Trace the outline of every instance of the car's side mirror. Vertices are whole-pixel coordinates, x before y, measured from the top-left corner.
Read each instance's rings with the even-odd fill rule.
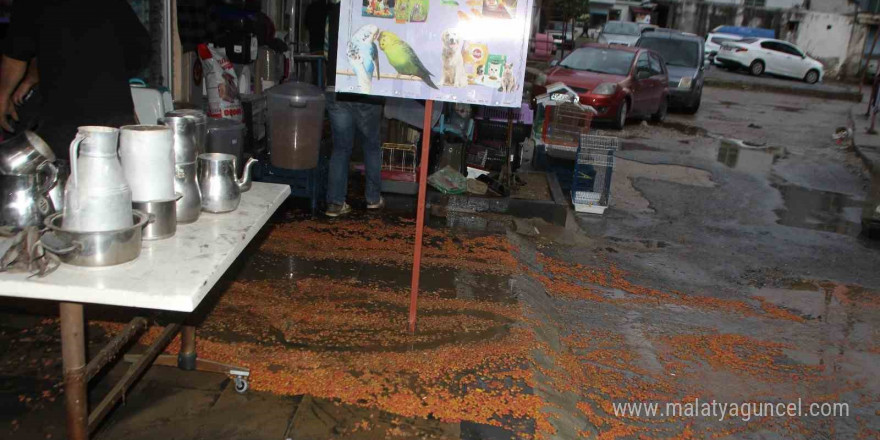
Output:
[[[558,59],[554,59],[550,61],[550,67],[554,67],[558,65],[559,64],[559,60]]]
[[[646,79],[650,77],[650,71],[644,70],[638,70],[636,74],[636,78],[637,80],[641,80]]]

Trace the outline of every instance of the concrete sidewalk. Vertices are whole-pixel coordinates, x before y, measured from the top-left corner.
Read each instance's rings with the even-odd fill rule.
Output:
[[[864,114],[867,106],[866,103],[852,106],[851,113],[851,122],[853,130],[853,143],[856,154],[862,160],[873,175],[880,175],[880,119],[874,129],[879,133],[871,134],[867,131],[870,125],[870,118]]]
[[[705,85],[712,87],[729,88],[758,91],[768,91],[778,93],[860,102],[862,98],[858,91],[858,85],[825,82],[811,85],[802,81],[766,75],[759,77],[751,76],[744,71],[732,72],[716,66],[711,66],[706,73]]]

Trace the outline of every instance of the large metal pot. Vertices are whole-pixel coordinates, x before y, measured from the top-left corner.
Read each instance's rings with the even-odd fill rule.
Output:
[[[159,200],[143,202],[133,201],[133,208],[148,214],[150,218],[147,225],[144,229],[142,238],[146,241],[151,240],[158,240],[172,237],[176,233],[177,217],[176,202],[184,196],[178,193],[174,198],[166,200]]]
[[[62,262],[76,266],[99,267],[116,265],[131,261],[137,258],[141,252],[142,242],[142,230],[150,218],[146,213],[133,209],[133,226],[113,231],[85,232],[70,231],[62,228],[63,213],[55,213],[45,219],[45,226],[50,230],[41,237],[41,242],[46,249],[58,255]]]

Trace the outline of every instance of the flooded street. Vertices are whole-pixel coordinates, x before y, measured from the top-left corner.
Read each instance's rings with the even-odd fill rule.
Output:
[[[251,368],[250,391],[239,395],[226,376],[153,366],[94,435],[98,439],[409,439],[735,438],[754,439],[875,438],[880,426],[880,248],[861,229],[864,206],[879,186],[852,153],[832,144],[831,132],[845,123],[851,103],[707,88],[697,116],[674,115],[663,125],[631,123],[624,129],[612,180],[611,207],[602,217],[569,213],[565,225],[457,209],[439,210],[429,220],[425,235],[417,333],[406,333],[414,226],[412,211],[393,205],[381,215],[358,214],[342,219],[311,218],[297,207],[285,207],[234,264],[191,319],[198,327],[199,356]],[[57,317],[53,308],[40,303],[8,302],[0,321],[0,439],[64,438]],[[847,415],[783,417],[620,413],[620,404],[695,402],[846,405]],[[88,309],[90,354],[120,330],[136,310]],[[94,403],[126,369],[121,361],[89,390]],[[149,319],[162,325],[180,316],[152,312]],[[154,328],[143,335],[135,352],[160,335]],[[174,341],[167,352],[175,355],[180,341]]]

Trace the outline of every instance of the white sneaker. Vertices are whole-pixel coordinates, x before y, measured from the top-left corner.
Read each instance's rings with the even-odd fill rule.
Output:
[[[385,204],[384,198],[380,196],[380,198],[378,202],[373,204],[367,204],[367,209],[370,210],[378,210],[384,208]]]
[[[347,203],[343,202],[342,205],[333,204],[329,205],[327,210],[325,211],[325,215],[329,217],[338,217],[350,213],[352,209]]]

